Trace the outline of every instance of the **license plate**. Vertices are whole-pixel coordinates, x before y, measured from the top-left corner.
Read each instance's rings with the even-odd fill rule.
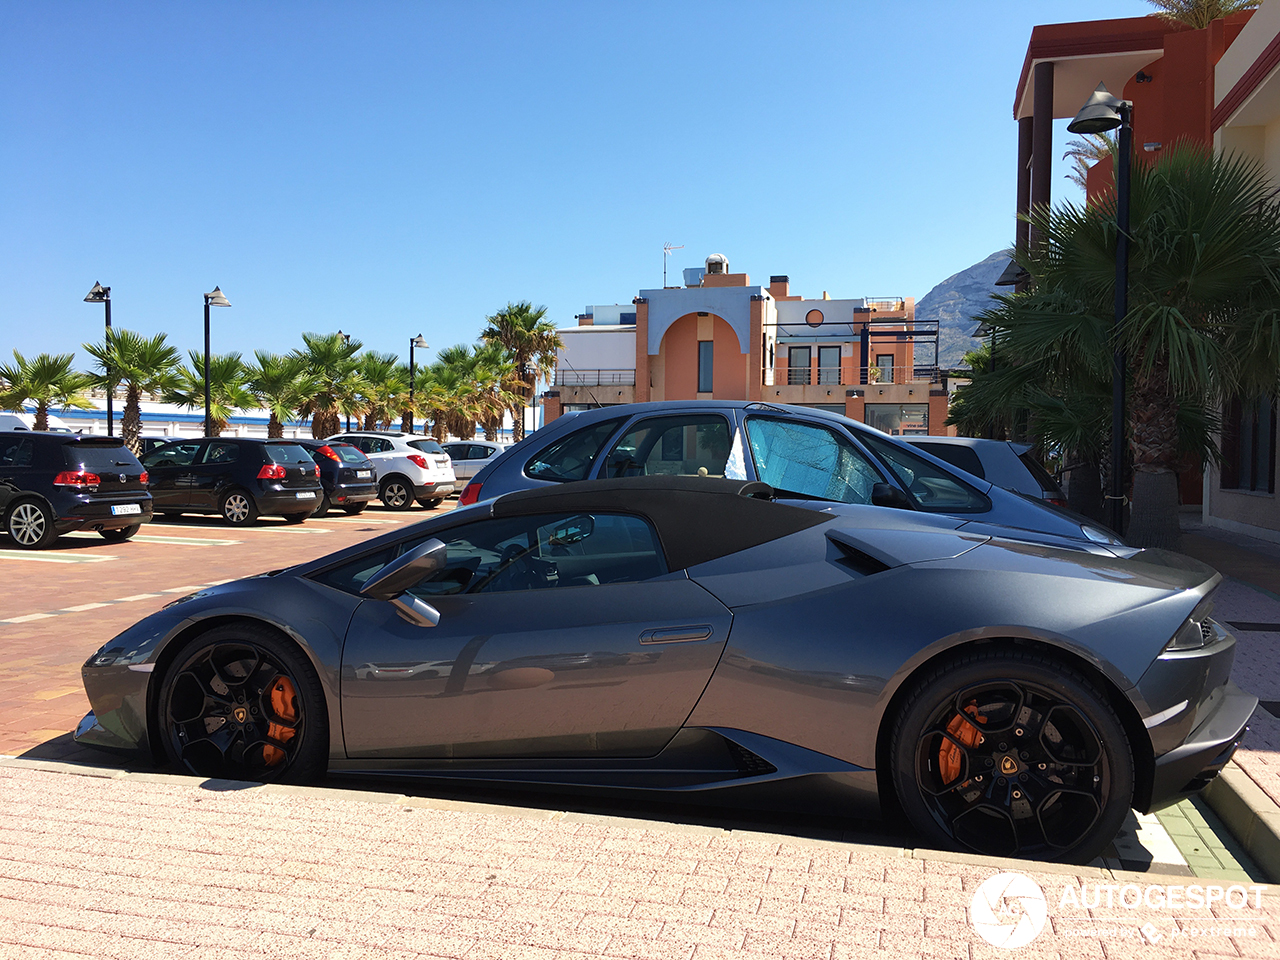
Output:
[[[141,513],[141,506],[137,504],[113,505],[111,509],[113,515],[137,515]]]
[[[356,473],[357,478],[362,479],[367,479],[372,477],[372,470],[357,470]]]
[[[314,499],[316,495],[311,491],[305,491],[303,492],[297,492],[295,495],[296,499]]]

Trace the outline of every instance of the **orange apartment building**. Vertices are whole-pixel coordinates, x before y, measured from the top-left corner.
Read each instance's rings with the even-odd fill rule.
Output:
[[[749,275],[731,273],[726,257],[708,256],[705,267],[684,270],[684,286],[641,290],[631,304],[588,307],[575,326],[558,330],[565,345],[558,353],[554,382],[543,397],[547,422],[569,410],[649,400],[724,399],[796,404],[840,413],[893,434],[944,434],[949,399],[937,366],[937,323],[916,323],[914,298],[810,299],[791,293],[788,276],[771,276],[768,287],[751,285]]]

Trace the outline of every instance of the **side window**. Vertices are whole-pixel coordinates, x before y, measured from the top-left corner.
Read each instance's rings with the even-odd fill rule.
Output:
[[[234,463],[238,458],[240,445],[231,443],[222,443],[214,441],[208,444],[202,462],[208,464],[219,464]]]
[[[475,594],[636,582],[663,575],[668,570],[656,536],[646,520],[633,516],[614,514],[548,514],[478,521],[438,534],[449,550],[446,568],[409,591],[422,599],[464,593]],[[429,538],[423,535],[357,559],[317,577],[318,581],[349,592],[358,592],[365,582],[386,563]]]
[[[368,452],[377,453],[389,452],[394,450],[394,446],[392,442],[384,438],[369,438],[370,447]]]
[[[199,442],[191,443],[169,443],[152,451],[143,458],[143,462],[148,468],[170,466],[186,466],[192,463],[201,446]]]
[[[860,438],[888,466],[920,510],[950,513],[969,513],[984,512],[990,509],[990,501],[956,477],[908,449],[906,444],[899,444],[874,435],[865,435]]]
[[[882,476],[860,451],[844,437],[829,428],[818,425],[760,417],[749,417],[746,422],[746,432],[759,479],[781,492],[797,493],[803,496],[849,503],[870,503],[874,484],[883,480]]]
[[[32,465],[33,459],[33,442],[29,439],[10,439],[3,442],[3,447],[0,451],[0,466],[15,467],[28,467]]]
[[[490,448],[478,445],[470,445],[465,459],[472,460],[483,460],[488,458],[491,454]]]
[[[454,460],[466,459],[466,455],[467,445],[463,444],[446,444],[441,447],[449,457]]]
[[[728,422],[719,415],[686,415],[651,418],[635,423],[611,450],[606,461],[605,474],[608,478],[654,475],[704,476],[723,477],[731,447],[731,435]]]
[[[549,446],[533,457],[525,466],[525,474],[532,478],[555,481],[575,481],[585,479],[589,474],[606,441],[623,422],[621,418],[601,422],[572,433]]]
[[[914,442],[912,445],[944,461],[981,479],[985,477],[985,471],[975,451],[970,447],[952,444],[921,442]]]

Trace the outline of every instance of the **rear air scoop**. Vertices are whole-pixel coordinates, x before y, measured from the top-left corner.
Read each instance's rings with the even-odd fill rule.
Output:
[[[950,559],[963,555],[992,538],[968,534],[919,530],[865,529],[854,530],[842,529],[827,529],[826,535],[830,541],[843,550],[853,550],[888,568],[933,560]]]

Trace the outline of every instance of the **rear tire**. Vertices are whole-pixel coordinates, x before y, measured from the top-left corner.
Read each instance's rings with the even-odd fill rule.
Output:
[[[426,509],[434,509],[440,505],[443,501],[443,498],[424,498],[417,501],[420,505]]]
[[[100,535],[105,539],[112,542],[122,542],[128,540],[138,533],[141,528],[141,524],[135,524],[127,527],[111,530],[103,530],[99,531]]]
[[[362,502],[343,506],[342,509],[347,515],[353,516],[359,514],[364,511],[367,505],[367,502]]]
[[[251,495],[240,489],[234,489],[224,494],[219,503],[219,511],[226,522],[233,526],[247,526],[255,523],[259,515],[258,509]]]
[[[312,515],[309,513],[294,513],[285,515],[285,521],[289,524],[301,524]]]
[[[930,845],[1002,857],[1014,856],[1079,863],[1089,863],[1114,839],[1133,802],[1134,764],[1128,735],[1104,693],[1087,677],[1062,662],[1026,649],[987,649],[969,651],[940,663],[916,683],[894,724],[890,749],[890,768],[897,799],[908,820]]]
[[[19,547],[25,549],[42,549],[51,545],[59,536],[54,526],[55,518],[51,510],[41,502],[34,500],[22,500],[10,507],[5,518],[5,530]]]
[[[386,507],[392,510],[405,510],[410,508],[414,501],[412,486],[403,477],[393,476],[383,480],[380,489],[380,497]]]

